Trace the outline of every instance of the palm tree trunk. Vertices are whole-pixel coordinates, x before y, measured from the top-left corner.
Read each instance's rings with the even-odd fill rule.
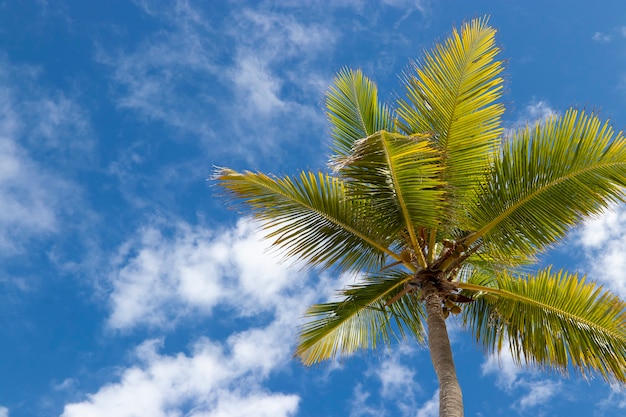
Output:
[[[440,389],[439,399],[440,403],[439,408],[439,417],[463,417],[464,411],[463,412],[462,392],[457,377],[447,330],[445,320],[442,313],[441,302],[438,291],[432,283],[428,282],[422,286],[422,292],[426,303],[429,349],[433,365],[439,381]]]

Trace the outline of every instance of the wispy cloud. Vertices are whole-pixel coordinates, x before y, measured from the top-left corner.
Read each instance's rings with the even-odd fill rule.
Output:
[[[521,117],[531,123],[537,121],[545,120],[550,117],[558,114],[556,110],[545,100],[534,100],[526,106],[524,115]]]
[[[1,407],[0,405],[0,417],[9,417],[9,409],[5,407]]]
[[[374,406],[368,403],[368,398],[369,400],[371,394],[363,389],[363,385],[360,383],[355,386],[353,393],[353,398],[351,399],[350,410],[350,417],[385,416],[385,410]]]
[[[592,40],[596,42],[603,43],[607,43],[611,41],[612,37],[612,36],[606,33],[600,32],[595,32],[592,37]]]
[[[607,398],[604,399],[597,404],[598,411],[597,415],[603,415],[609,412],[617,410],[626,410],[626,388],[619,384],[615,383],[610,385],[610,392]]]
[[[556,395],[561,384],[548,380],[542,381],[534,381],[531,383],[525,384],[529,387],[529,392],[521,397],[513,406],[521,412],[525,412],[531,408],[538,407],[547,403]]]
[[[118,108],[139,115],[145,122],[168,127],[165,135],[175,138],[185,137],[201,144],[200,149],[222,159],[226,156],[247,159],[248,165],[261,163],[261,156],[273,155],[276,159],[288,155],[292,149],[315,148],[316,153],[325,148],[319,133],[327,130],[322,108],[323,95],[337,67],[329,67],[329,57],[337,53],[338,45],[350,35],[373,36],[371,28],[351,17],[342,22],[342,9],[347,7],[366,12],[369,21],[383,10],[404,11],[406,15],[416,12],[425,13],[426,1],[388,0],[385,5],[374,2],[350,1],[327,3],[317,1],[299,2],[258,2],[254,6],[244,5],[229,10],[189,0],[178,0],[174,2],[135,2],[148,17],[158,22],[164,29],[147,35],[134,47],[115,50],[112,46],[100,46],[96,59],[110,69],[113,97]],[[399,29],[394,32],[379,53],[372,53],[366,66],[388,65],[384,59],[390,58],[388,49],[411,45]]]
[[[151,8],[152,3],[142,2],[143,10],[155,18],[165,22],[169,28],[158,32],[151,37],[142,41],[135,50],[110,52],[100,48],[96,57],[98,61],[110,67],[112,72],[111,76],[115,86],[114,92],[117,105],[121,108],[132,110],[149,121],[158,121],[206,139],[213,136],[212,125],[216,124],[216,117],[210,111],[214,103],[210,94],[211,86],[217,83],[221,68],[215,64],[215,51],[210,41],[213,37],[209,28],[204,24],[202,16],[186,2],[178,1]]]
[[[522,127],[529,125],[533,125],[534,123],[542,121],[550,117],[558,114],[558,112],[545,100],[533,98],[526,106],[513,124],[513,128]]]
[[[434,393],[432,397],[428,400],[419,408],[417,412],[416,417],[435,417],[439,415],[439,390],[437,389]]]
[[[238,153],[251,158],[258,152],[271,152],[271,148],[289,139],[289,129],[324,122],[318,107],[319,90],[326,87],[325,73],[312,65],[313,60],[333,49],[334,35],[326,26],[297,19],[290,14],[260,9],[241,8],[219,19],[191,1],[179,1],[156,7],[146,2],[139,2],[145,12],[170,27],[145,38],[136,49],[113,52],[100,48],[97,59],[111,69],[115,100],[119,108],[131,110],[150,122],[157,122],[171,127],[181,135],[191,135],[202,139],[205,148],[214,153]],[[272,127],[280,120],[280,128],[273,134]],[[226,138],[238,137],[236,143]]]
[[[493,353],[488,356],[481,366],[482,375],[486,375],[495,374],[497,383],[500,388],[503,389],[509,390],[513,388],[522,369],[516,364],[511,354],[508,342],[504,344],[503,349],[499,352]]]
[[[414,416],[416,405],[415,397],[421,392],[421,385],[415,381],[416,371],[410,364],[414,364],[419,351],[409,342],[390,347],[386,352],[383,362],[377,362],[374,368],[369,371],[374,373],[378,378],[381,384],[380,394],[383,401],[387,405],[387,409],[391,410],[390,404],[396,407],[399,411],[390,411],[392,415],[398,415],[407,417]]]
[[[496,378],[496,385],[498,389],[505,392],[509,395],[517,398],[510,407],[525,415],[528,409],[545,405],[550,399],[558,395],[561,383],[553,381],[549,379],[538,379],[540,374],[535,374],[532,370],[524,369],[517,365],[510,351],[510,346],[507,341],[499,353],[490,354],[483,363],[481,367],[483,376],[495,374]]]
[[[537,123],[540,123],[553,116],[557,116],[558,114],[557,110],[551,106],[548,101],[534,98],[524,106],[523,109],[515,120],[506,127],[505,132],[505,137],[511,137],[518,129],[522,129],[527,126],[530,127]]]
[[[10,134],[0,138],[0,227],[2,231],[0,241],[0,247],[6,252],[14,252],[21,246],[19,241],[31,236],[54,231],[57,226],[56,205],[54,196],[45,185],[45,177],[38,166],[28,157],[26,152],[17,145]],[[7,124],[6,115],[0,128],[7,133]]]
[[[418,364],[419,350],[410,342],[394,344],[385,348],[384,355],[380,360],[370,362],[359,385],[354,388],[350,408],[352,417],[395,415],[405,417],[415,416],[417,405],[416,398],[420,395],[422,390],[420,385],[416,380],[416,370],[412,365]],[[364,386],[370,386],[368,382],[373,380],[380,384],[380,388],[376,390],[366,390]]]
[[[405,364],[400,363],[402,356],[397,354],[387,356],[384,361],[377,366],[376,374],[380,380],[382,386],[381,391],[381,395],[386,398],[412,398],[415,390],[419,389],[419,385],[414,381],[415,371]]]
[[[621,38],[626,38],[626,26],[619,27],[615,27],[608,29],[604,31],[595,31],[591,38],[594,42],[601,43],[610,43]]]
[[[85,114],[75,102],[61,93],[48,91],[38,83],[38,68],[13,64],[0,56],[0,248],[4,256],[21,252],[25,243],[36,237],[44,237],[57,232],[72,208],[71,202],[79,208],[80,188],[69,179],[70,175],[60,169],[61,165],[66,170],[76,166],[90,158],[93,141],[89,122]]]

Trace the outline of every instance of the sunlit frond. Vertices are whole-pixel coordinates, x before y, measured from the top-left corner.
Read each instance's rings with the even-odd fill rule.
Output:
[[[441,171],[441,158],[424,135],[405,136],[384,131],[380,131],[356,142],[350,154],[337,160],[336,167],[340,176],[349,180],[351,192],[361,195],[372,201],[374,210],[384,215],[386,221],[397,234],[401,230],[407,230],[411,238],[413,247],[417,247],[416,231],[418,227],[435,227],[442,216],[441,209],[444,192],[439,175]]]
[[[454,213],[463,212],[463,202],[479,184],[489,164],[492,152],[503,131],[500,124],[504,106],[495,102],[501,97],[502,79],[499,75],[503,69],[502,62],[496,60],[499,50],[495,45],[495,30],[487,25],[487,19],[476,19],[462,26],[460,33],[454,30],[450,38],[425,54],[423,61],[415,64],[413,73],[404,76],[409,101],[399,101],[400,128],[407,134],[431,132],[434,144],[440,149],[445,167],[441,177],[448,186],[448,200]]]
[[[626,140],[620,132],[617,136],[607,122],[603,123],[596,116],[570,109],[564,116],[551,118],[542,124],[537,124],[532,130],[528,128],[520,130],[504,145],[499,156],[494,162],[493,171],[485,184],[476,205],[469,205],[467,209],[473,223],[472,228],[477,231],[469,241],[482,237],[488,249],[504,258],[508,257],[510,251],[521,251],[531,255],[562,238],[569,229],[584,218],[601,212],[612,203],[624,200],[624,187],[626,183]]]
[[[398,259],[400,258],[387,247],[389,237],[381,223],[377,221],[378,217],[363,200],[353,200],[346,197],[345,187],[342,181],[328,175],[303,172],[298,178],[285,177],[281,178],[272,177],[259,173],[244,172],[239,173],[229,169],[220,169],[215,176],[216,181],[234,197],[245,202],[257,218],[261,220],[267,232],[266,236],[272,239],[275,246],[285,249],[287,256],[294,256],[304,260],[312,265],[317,265],[327,268],[335,266],[340,269],[357,271],[363,268],[376,268],[381,266],[386,256]]]
[[[377,87],[371,80],[364,76],[361,70],[352,70],[346,68],[339,72],[329,90],[326,97],[327,114],[332,125],[333,151],[339,157],[347,155],[351,152],[354,142],[359,139],[369,136],[380,130],[393,130],[393,122],[390,110],[384,105],[379,103]]]
[[[389,271],[391,272],[370,275],[363,282],[340,291],[344,300],[311,306],[306,315],[315,319],[305,324],[302,328],[296,354],[308,365],[340,355],[349,355],[359,349],[376,347],[381,341],[386,342],[403,335],[408,331],[415,335],[419,341],[424,341],[424,331],[422,325],[424,314],[423,305],[414,294],[404,296],[389,306],[385,306],[386,302],[399,292],[403,290],[406,282],[412,278],[412,274],[400,271]]]
[[[605,379],[626,382],[626,303],[600,286],[587,282],[583,278],[561,271],[554,273],[547,269],[530,276],[517,276],[501,273],[491,279],[478,275],[471,284],[458,284],[475,293],[476,301],[468,305],[465,315],[466,322],[488,351],[499,351],[505,339],[509,342],[513,356],[518,362],[567,372],[570,367],[586,375],[594,371],[600,373]]]

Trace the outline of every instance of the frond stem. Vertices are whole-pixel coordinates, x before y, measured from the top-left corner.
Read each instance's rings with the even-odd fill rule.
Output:
[[[435,255],[436,235],[437,231],[434,227],[433,229],[431,229],[429,234],[428,251],[428,261],[427,259],[428,264],[432,264],[433,260],[434,262]]]
[[[387,162],[392,179],[392,181],[402,212],[411,241],[413,247],[417,258],[418,265],[422,268],[427,268],[427,263],[422,249],[417,238],[414,227],[410,219],[405,200],[399,187],[397,187],[398,181],[396,170],[394,168],[393,170],[394,164],[391,158],[391,153],[388,148],[385,136],[391,133],[383,130],[379,132],[383,139],[381,142]]]

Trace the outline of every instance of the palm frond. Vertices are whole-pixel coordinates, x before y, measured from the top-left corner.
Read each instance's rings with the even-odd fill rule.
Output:
[[[620,132],[617,136],[607,122],[602,123],[596,116],[570,109],[564,116],[551,118],[542,124],[538,122],[533,129],[526,128],[519,131],[504,145],[500,154],[476,204],[466,207],[472,222],[471,229],[478,231],[469,238],[469,242],[482,237],[487,249],[506,258],[511,250],[534,254],[562,238],[569,229],[586,217],[601,213],[611,203],[624,200],[624,187],[626,183],[626,140]]]
[[[405,295],[389,306],[385,306],[386,302],[404,289],[405,283],[412,278],[412,274],[400,271],[391,271],[369,276],[362,282],[341,291],[342,301],[313,305],[306,314],[314,319],[302,327],[296,353],[307,366],[340,355],[347,356],[359,349],[376,347],[381,341],[387,343],[393,338],[402,337],[408,331],[417,337],[418,341],[423,342],[424,338],[422,323],[424,316],[423,306],[416,295],[410,294]]]
[[[414,73],[404,76],[409,102],[400,99],[398,113],[401,119],[397,126],[407,134],[430,132],[441,153],[445,167],[441,177],[448,186],[448,199],[454,212],[463,210],[462,203],[481,181],[488,166],[494,149],[503,131],[500,126],[501,116],[504,111],[503,105],[495,102],[501,97],[502,79],[499,75],[503,69],[502,62],[495,60],[499,50],[495,45],[495,30],[487,25],[487,19],[476,19],[463,25],[460,32],[453,30],[452,36],[426,54],[423,63],[414,64]]]
[[[361,70],[353,70],[345,68],[335,77],[333,84],[329,89],[326,99],[327,114],[332,126],[333,150],[336,156],[346,156],[351,152],[354,142],[359,139],[369,136],[380,130],[393,130],[393,120],[390,111],[387,106],[379,103],[377,87],[371,80],[364,76]]]
[[[215,176],[216,181],[234,197],[244,202],[252,211],[255,217],[261,220],[267,232],[266,237],[272,239],[275,246],[286,250],[286,256],[294,256],[304,260],[311,265],[318,265],[327,268],[335,265],[341,270],[357,271],[361,269],[379,268],[387,255],[399,261],[400,257],[388,248],[389,237],[377,219],[377,215],[368,205],[361,201],[350,199],[346,196],[344,183],[340,180],[328,175],[303,172],[297,179],[288,177],[281,178],[271,177],[264,174],[248,172],[241,173],[228,169],[220,169]]]
[[[577,276],[561,271],[554,273],[549,268],[528,276],[514,276],[503,272],[491,278],[477,275],[472,283],[458,284],[462,288],[474,292],[476,301],[468,305],[465,314],[465,321],[488,351],[499,351],[505,340],[509,341],[514,359],[518,362],[567,372],[570,366],[585,376],[595,371],[600,373],[605,379],[626,382],[626,303],[617,296],[597,285]]]
[[[439,176],[441,169],[441,157],[432,147],[426,135],[405,136],[384,131],[379,131],[374,134],[355,142],[352,152],[347,156],[336,161],[336,165],[339,175],[347,180],[352,193],[372,201],[374,211],[385,214],[385,221],[396,234],[403,229],[408,231],[414,248],[418,247],[416,232],[418,227],[436,227],[440,218],[444,191]]]

